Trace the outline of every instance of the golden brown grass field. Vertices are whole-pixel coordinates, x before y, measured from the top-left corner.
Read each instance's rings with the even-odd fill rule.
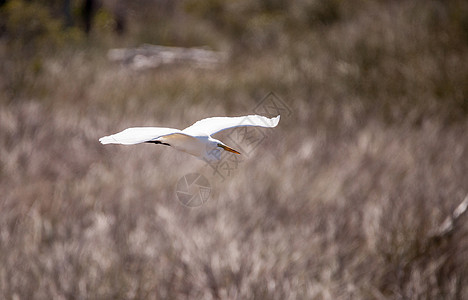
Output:
[[[202,1],[188,0],[168,1],[156,0],[120,1],[126,14],[126,27],[121,35],[114,33],[116,18],[107,2],[97,5],[92,30],[85,34],[80,16],[85,1],[71,1],[71,24],[65,25],[62,1],[6,0],[0,2],[0,299],[468,299],[468,216],[462,215],[447,234],[437,235],[437,231],[468,193],[468,3],[463,0],[350,1],[222,0]],[[278,128],[256,131],[264,138],[223,178],[202,161],[167,147],[147,144],[131,146],[101,145],[98,138],[134,126],[159,126],[183,128],[202,118],[213,116],[240,116],[254,113],[270,91],[285,104]],[[140,71],[107,59],[109,49],[140,46],[146,43],[182,47],[198,46],[228,53],[227,61],[213,68],[199,68],[191,64],[170,65]],[[212,191],[207,202],[198,207],[185,207],[176,196],[177,181],[188,173],[201,173],[209,182]],[[232,131],[217,136],[229,145]],[[250,142],[244,138],[239,145],[246,149]]]

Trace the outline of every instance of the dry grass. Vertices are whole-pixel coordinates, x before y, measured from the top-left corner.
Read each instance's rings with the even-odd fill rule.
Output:
[[[449,9],[438,2],[403,1],[396,3],[372,3],[330,24],[312,28],[309,33],[281,36],[277,49],[239,57],[226,66],[212,71],[182,68],[135,73],[107,62],[100,50],[68,50],[43,60],[39,73],[31,74],[8,57],[12,50],[1,43],[0,54],[8,63],[0,67],[0,266],[0,299],[154,299],[177,298],[200,299],[468,299],[468,221],[463,219],[453,234],[436,241],[429,237],[468,192],[468,129],[467,112],[468,44]],[[269,91],[275,91],[292,109],[291,117],[283,117],[278,127],[268,132],[266,140],[224,181],[211,174],[209,167],[189,156],[152,145],[129,147],[100,145],[97,138],[128,126],[145,125],[182,127],[206,116],[248,114]],[[177,180],[188,172],[203,172],[212,186],[211,199],[200,208],[186,208],[178,202],[175,193]]]

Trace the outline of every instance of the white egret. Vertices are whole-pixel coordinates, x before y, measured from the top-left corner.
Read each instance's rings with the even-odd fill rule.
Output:
[[[103,144],[118,144],[129,145],[143,143],[150,143],[166,145],[208,161],[216,160],[220,159],[219,151],[215,151],[216,149],[228,151],[239,155],[240,153],[218,140],[211,137],[214,134],[227,129],[247,126],[270,127],[276,127],[280,119],[280,114],[276,117],[272,118],[256,115],[249,115],[238,117],[213,117],[200,120],[183,130],[161,127],[135,127],[126,129],[118,133],[100,138],[99,141]]]

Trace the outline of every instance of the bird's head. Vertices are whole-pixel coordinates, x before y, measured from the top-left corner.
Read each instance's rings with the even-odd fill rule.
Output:
[[[230,152],[237,154],[242,154],[240,152],[226,145],[222,142],[218,140],[211,137],[208,138],[207,149],[207,156],[212,156],[217,160],[219,160],[222,152],[221,153],[222,150]]]

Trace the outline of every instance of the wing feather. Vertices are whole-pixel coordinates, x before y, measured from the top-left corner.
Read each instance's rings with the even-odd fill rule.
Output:
[[[247,115],[249,116],[231,117],[213,117],[200,120],[183,130],[182,132],[191,135],[195,136],[200,135],[211,135],[224,130],[237,127],[249,126],[268,127],[276,127],[280,119],[280,114],[276,117],[272,118],[268,118],[263,116],[255,115]]]
[[[121,144],[128,145],[142,143],[156,140],[162,137],[174,134],[181,134],[181,131],[177,129],[160,127],[132,127],[124,130],[118,133],[100,138],[99,141],[103,144]]]

